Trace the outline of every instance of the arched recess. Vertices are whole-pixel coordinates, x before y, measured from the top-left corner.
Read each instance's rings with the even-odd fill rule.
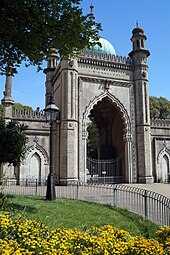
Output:
[[[170,151],[169,149],[165,147],[166,148],[164,148],[159,152],[157,160],[158,164],[158,169],[157,174],[156,178],[157,176],[157,182],[161,182],[163,183],[167,181],[168,179],[168,174],[170,174]]]
[[[38,180],[38,182],[41,182],[42,177],[41,174],[42,176],[41,171],[41,159],[38,153],[36,152],[31,156],[28,169],[28,177],[33,178]]]
[[[84,169],[86,169],[86,157],[87,153],[86,148],[86,142],[88,135],[87,130],[88,118],[90,117],[93,122],[97,128],[98,132],[99,141],[98,146],[98,159],[106,159],[123,158],[124,170],[122,174],[122,181],[131,183],[133,180],[132,168],[131,155],[131,129],[130,120],[126,110],[122,103],[114,96],[107,91],[96,97],[91,101],[90,101],[83,114],[82,131],[82,136],[84,151],[83,149],[84,161]]]
[[[47,153],[44,148],[37,143],[37,141],[34,141],[34,144],[28,148],[28,150],[27,155],[25,160],[21,165],[20,178],[29,178],[36,179],[40,182],[46,179],[48,174],[49,164],[49,158]]]

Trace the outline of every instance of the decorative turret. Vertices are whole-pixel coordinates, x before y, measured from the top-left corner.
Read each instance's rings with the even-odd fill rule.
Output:
[[[58,55],[58,51],[57,50],[53,48],[52,50],[51,48],[51,53],[49,57],[48,56],[47,64],[48,62],[47,67],[48,68],[54,68],[55,69],[57,67],[59,58]]]
[[[132,39],[131,37],[132,45],[132,49],[133,49],[129,54],[129,56],[133,59],[135,57],[136,53],[139,53],[140,52],[145,54],[147,58],[150,54],[150,53],[147,49],[146,51],[145,45],[145,41],[146,43],[147,38],[144,33],[144,30],[140,27],[138,25],[138,21],[136,24],[136,28],[133,29],[132,34]]]
[[[46,101],[45,105],[47,106],[49,102],[50,95],[52,95],[52,86],[51,82],[52,80],[53,74],[58,65],[58,59],[59,61],[58,53],[56,49],[52,49],[51,51],[51,55],[48,57],[47,62],[47,67],[48,68],[44,69],[44,73],[46,74]]]

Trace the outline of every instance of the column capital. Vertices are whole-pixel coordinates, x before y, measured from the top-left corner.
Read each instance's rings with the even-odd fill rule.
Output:
[[[131,142],[132,140],[132,135],[131,134],[127,134],[127,133],[123,135],[123,141],[126,142]]]

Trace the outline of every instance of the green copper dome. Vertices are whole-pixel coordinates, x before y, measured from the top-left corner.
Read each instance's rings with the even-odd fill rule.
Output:
[[[101,53],[105,53],[113,55],[117,55],[116,54],[115,50],[112,44],[107,40],[101,37],[99,40],[99,41],[101,45],[101,47],[97,44],[93,46],[90,47],[91,50]]]

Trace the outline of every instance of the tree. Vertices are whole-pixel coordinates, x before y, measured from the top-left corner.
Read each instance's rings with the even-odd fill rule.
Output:
[[[88,133],[87,148],[87,155],[92,158],[97,158],[98,154],[97,156],[97,131],[95,127],[92,122],[89,122],[87,129]]]
[[[82,10],[80,7],[81,0],[5,0],[1,0],[0,3],[0,61],[0,73],[3,74],[7,72],[13,74],[17,72],[17,67],[19,67],[22,61],[26,61],[26,66],[31,64],[41,66],[42,62],[50,53],[50,49],[57,48],[61,56],[67,56],[72,53],[77,53],[84,48],[94,44],[99,40],[98,33],[101,28],[100,24],[96,23],[92,15],[83,15]]]
[[[27,111],[33,110],[32,107],[25,105],[23,105],[19,103],[14,103],[13,107],[14,111],[15,109],[22,110],[29,110]]]
[[[22,161],[25,157],[27,150],[27,145],[26,147],[27,142],[27,138],[25,132],[28,129],[25,125],[17,123],[18,122],[12,121],[7,123],[6,124],[4,120],[0,120],[0,164],[9,163],[9,164],[13,164],[15,166],[19,166]]]
[[[152,96],[151,95],[149,99],[150,107],[150,115],[151,119],[165,119],[170,118],[170,101],[163,97],[159,97],[159,98]]]

